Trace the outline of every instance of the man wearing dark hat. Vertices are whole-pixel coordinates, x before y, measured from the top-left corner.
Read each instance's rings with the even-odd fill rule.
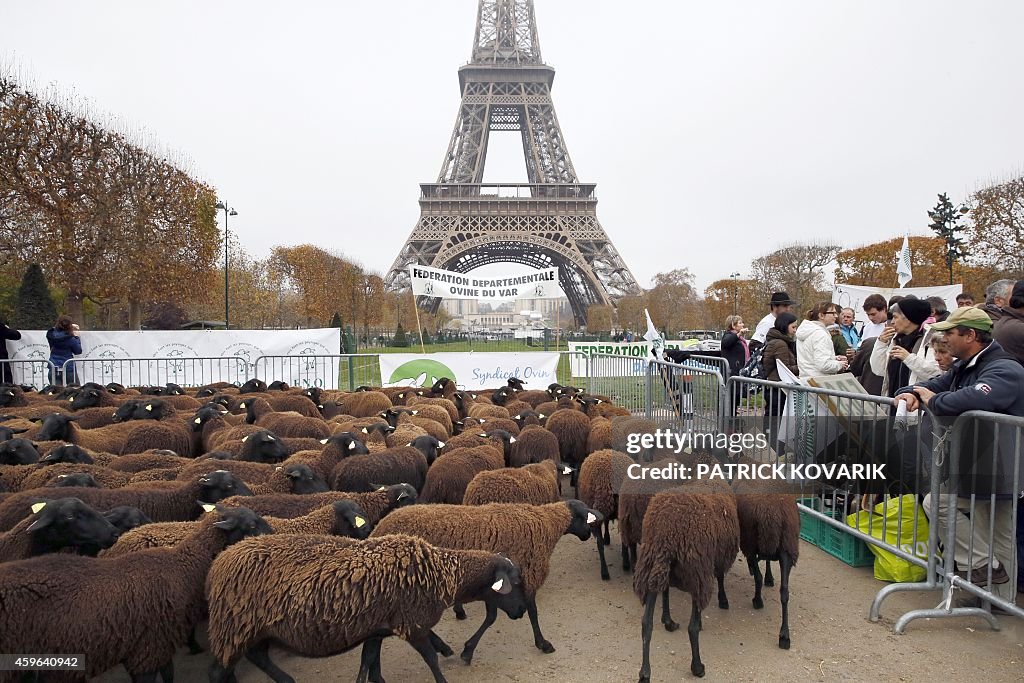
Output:
[[[996,430],[991,422],[978,421],[967,425],[960,443],[960,455],[956,468],[942,485],[936,511],[929,496],[924,499],[924,508],[939,526],[939,539],[946,538],[950,516],[956,513],[955,538],[955,558],[961,576],[974,583],[987,586],[994,595],[1013,603],[1016,585],[1016,555],[1013,522],[1013,507],[1022,487],[1014,476],[1021,471],[1021,458],[1014,429],[1008,426]],[[1024,368],[991,337],[992,322],[986,311],[973,307],[963,307],[953,312],[946,321],[932,325],[932,330],[943,331],[951,353],[958,359],[946,373],[918,385],[902,387],[896,391],[897,400],[906,401],[908,411],[924,405],[935,423],[947,430],[958,415],[974,409],[1024,418]],[[976,599],[970,598],[959,606],[981,606]]]
[[[1024,281],[1017,281],[1013,286],[1008,304],[1003,308],[1001,317],[994,322],[992,336],[1006,352],[1015,357],[1024,366]]]
[[[771,295],[769,304],[770,308],[770,313],[763,317],[756,326],[755,331],[751,339],[751,350],[755,349],[759,346],[764,345],[768,331],[773,328],[776,319],[779,314],[784,313],[791,312],[791,307],[796,303],[791,300],[786,292],[776,292]]]
[[[873,347],[870,362],[872,372],[882,377],[882,396],[893,396],[896,389],[929,379],[939,374],[938,364],[932,357],[932,351],[929,341],[930,334],[922,325],[931,316],[931,305],[925,300],[907,297],[895,302],[892,311],[892,324],[879,337]]]

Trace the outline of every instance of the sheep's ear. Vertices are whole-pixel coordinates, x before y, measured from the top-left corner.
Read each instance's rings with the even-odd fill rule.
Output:
[[[319,441],[321,444],[326,445],[329,441],[329,439],[325,438]]]
[[[380,491],[384,490],[388,488],[387,485],[370,483],[369,486],[375,490],[376,491]]]
[[[354,526],[357,528],[361,528],[367,524],[366,520],[362,517],[357,515],[353,519]]]
[[[46,506],[47,502],[39,502],[32,505],[31,508],[32,513],[36,514],[40,512]]]
[[[499,578],[496,582],[492,584],[491,588],[496,592],[502,595],[507,595],[511,590],[511,584],[504,578]]]
[[[202,507],[203,511],[207,513],[213,512],[216,509],[215,505],[209,504],[203,504]]]

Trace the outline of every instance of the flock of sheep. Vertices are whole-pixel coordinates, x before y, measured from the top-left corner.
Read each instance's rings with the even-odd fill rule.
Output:
[[[432,630],[448,607],[464,620],[464,603],[483,601],[486,617],[460,653],[467,665],[500,610],[514,620],[528,614],[537,649],[554,652],[539,623],[536,596],[546,580],[555,546],[564,535],[596,539],[601,579],[610,579],[605,556],[610,521],[618,520],[623,570],[634,569],[634,590],[643,602],[641,682],[650,680],[649,650],[657,597],[662,596],[662,625],[670,631],[669,587],[691,593],[691,672],[703,676],[697,636],[716,581],[720,608],[728,608],[723,578],[742,549],[755,583],[754,608],[763,608],[762,585],[773,585],[770,561],[779,561],[782,620],[778,646],[789,648],[788,582],[798,555],[799,517],[793,495],[766,482],[668,481],[629,478],[628,467],[663,467],[669,459],[692,465],[722,456],[710,453],[625,452],[628,435],[657,428],[604,398],[554,383],[545,390],[528,390],[514,377],[505,387],[470,393],[444,378],[428,389],[362,387],[354,392],[303,390],[252,380],[239,387],[221,383],[192,389],[87,385],[43,390],[0,384],[0,653],[84,653],[88,671],[61,673],[77,681],[123,664],[133,681],[173,681],[173,656],[182,645],[201,653],[194,631],[205,620],[211,658],[209,681],[234,681],[234,666],[244,656],[278,683],[294,680],[268,656],[272,643],[308,658],[329,656],[362,646],[358,681],[382,682],[381,640],[392,635],[406,640],[422,656],[437,681],[444,681],[437,659],[454,653]],[[0,681],[15,680],[15,672],[0,672]]]

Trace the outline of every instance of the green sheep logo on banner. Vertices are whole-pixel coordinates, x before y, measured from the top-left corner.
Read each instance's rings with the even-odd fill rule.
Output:
[[[456,380],[455,373],[449,368],[438,361],[427,359],[417,359],[402,364],[393,371],[389,380],[390,385],[407,386],[430,386],[442,377],[446,377]]]

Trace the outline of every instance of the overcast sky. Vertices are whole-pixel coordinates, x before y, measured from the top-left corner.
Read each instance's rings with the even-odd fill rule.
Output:
[[[557,70],[552,97],[579,180],[597,183],[598,218],[642,286],[656,273],[688,266],[701,287],[734,271],[748,274],[750,260],[786,242],[818,240],[860,245],[903,233],[927,234],[927,210],[944,190],[957,202],[986,181],[1021,171],[1024,133],[1021,123],[1024,1],[930,0],[681,1],[535,0],[543,58]],[[469,59],[478,4],[473,0],[394,0],[375,2],[197,2],[0,0],[0,59],[26,69],[40,86],[51,83],[90,99],[93,107],[147,128],[161,143],[194,159],[196,169],[239,213],[229,224],[254,255],[265,255],[274,245],[312,243],[341,251],[373,270],[386,271],[418,219],[418,183],[435,182],[460,102],[456,69]],[[485,181],[523,181],[526,175],[518,139],[493,135]]]

